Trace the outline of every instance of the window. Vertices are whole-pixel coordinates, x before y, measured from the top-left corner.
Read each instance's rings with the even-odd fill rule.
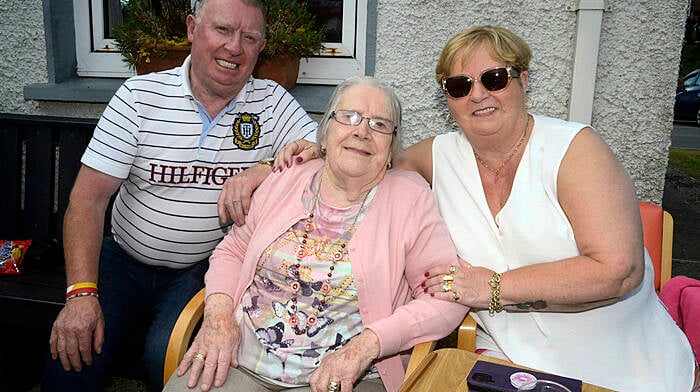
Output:
[[[367,0],[309,0],[308,4],[310,9],[318,15],[319,20],[326,25],[328,42],[324,44],[327,48],[319,55],[300,62],[299,83],[318,84],[336,84],[352,75],[364,75],[365,71],[367,22]],[[134,74],[123,60],[110,36],[111,26],[118,24],[121,19],[120,0],[73,0],[75,22],[77,69],[78,76],[89,77],[128,77]]]
[[[121,13],[118,1],[102,0],[73,0],[76,44],[77,70],[78,76],[89,77],[128,77],[134,74],[122,60],[121,54],[117,50],[111,37],[111,26],[121,21]]]
[[[309,8],[316,14],[319,21],[325,24],[327,33],[324,52],[322,56],[312,57],[307,60],[301,59],[298,83],[323,84],[336,84],[353,75],[364,75],[366,46],[367,0],[348,1],[344,0],[315,0],[309,2]]]

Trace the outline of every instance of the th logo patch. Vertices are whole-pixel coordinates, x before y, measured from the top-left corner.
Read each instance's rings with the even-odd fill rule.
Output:
[[[258,120],[259,116],[249,113],[241,113],[233,124],[233,128],[234,144],[243,150],[251,150],[259,144],[260,128]]]

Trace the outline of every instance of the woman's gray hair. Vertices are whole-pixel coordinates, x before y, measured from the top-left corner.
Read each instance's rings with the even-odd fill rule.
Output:
[[[329,102],[327,109],[320,122],[317,131],[317,144],[320,156],[323,158],[326,154],[321,147],[326,142],[327,132],[332,120],[331,113],[337,109],[346,109],[337,107],[341,99],[348,89],[354,86],[363,85],[373,86],[379,89],[384,95],[387,101],[389,119],[395,124],[396,130],[392,136],[391,151],[392,160],[402,152],[401,133],[401,120],[402,112],[400,100],[393,89],[378,79],[370,76],[355,76],[347,79],[337,86]]]

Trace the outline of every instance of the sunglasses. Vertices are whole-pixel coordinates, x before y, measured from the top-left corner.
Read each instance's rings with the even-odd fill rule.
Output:
[[[484,88],[492,92],[503,90],[507,87],[512,78],[519,78],[520,72],[510,66],[488,69],[482,72],[478,79]],[[443,91],[453,98],[461,98],[469,95],[472,85],[475,81],[472,77],[465,75],[458,75],[445,78],[443,78],[441,85]]]
[[[338,122],[342,124],[354,126],[359,126],[363,119],[367,119],[370,129],[383,134],[393,134],[397,129],[394,123],[390,120],[379,117],[374,117],[370,118],[364,117],[358,112],[350,110],[336,110],[329,115]]]

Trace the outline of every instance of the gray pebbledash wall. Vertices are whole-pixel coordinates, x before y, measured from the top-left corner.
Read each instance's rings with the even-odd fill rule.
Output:
[[[5,0],[0,2],[0,78],[0,112],[11,113],[89,118],[98,118],[104,109],[105,104],[61,103],[33,101],[24,101],[23,87],[33,83],[46,83],[48,79],[44,25],[44,2],[40,0]],[[65,54],[58,52],[53,55],[60,56]]]
[[[428,136],[450,131],[443,121],[448,109],[433,77],[435,63],[442,47],[451,36],[475,23],[501,25],[518,33],[530,44],[533,54],[530,77],[529,92],[536,104],[532,112],[563,118],[568,116],[577,27],[577,12],[567,11],[578,2],[549,0],[527,1],[462,0],[426,1],[378,0],[376,12],[376,53],[375,74],[396,88],[404,106],[406,145]],[[672,111],[688,0],[641,1],[637,0],[605,1],[610,10],[603,13],[598,64],[593,104],[592,125],[607,141],[635,180],[639,197],[657,203],[661,203],[672,123]],[[44,1],[40,0],[10,0],[0,2],[0,61],[1,88],[0,112],[98,118],[106,104],[64,103],[41,101],[25,101],[23,91],[25,85],[48,82],[44,31]]]
[[[567,119],[576,39],[576,13],[565,9],[576,2],[548,0],[528,1],[480,1],[446,0],[442,1],[378,1],[376,76],[387,80],[397,89],[404,106],[406,141],[410,144],[424,137],[449,131],[444,121],[447,108],[434,77],[434,67],[442,47],[452,35],[474,24],[491,24],[503,26],[521,35],[530,45],[533,52],[528,92],[535,101],[533,112]],[[672,123],[672,113],[687,6],[686,0],[648,1],[622,0],[606,2],[612,8],[603,15],[592,122],[593,127],[604,137],[635,180],[639,198],[661,203]]]

